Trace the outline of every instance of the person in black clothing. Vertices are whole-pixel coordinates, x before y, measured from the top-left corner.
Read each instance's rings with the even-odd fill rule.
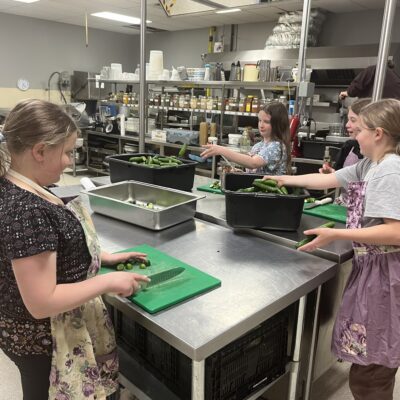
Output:
[[[374,65],[366,68],[355,77],[349,86],[346,91],[341,92],[339,96],[342,100],[347,97],[354,97],[363,98],[372,97],[372,94],[375,77],[376,65]],[[393,98],[400,99],[400,77],[395,73],[393,60],[389,59],[387,65],[386,73],[383,87],[382,98]]]

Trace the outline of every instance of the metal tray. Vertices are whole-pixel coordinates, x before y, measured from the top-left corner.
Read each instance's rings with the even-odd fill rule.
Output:
[[[82,192],[88,195],[91,207],[93,211],[113,218],[154,230],[161,230],[171,226],[185,221],[194,217],[197,200],[206,197],[192,194],[187,192],[136,181],[123,181]],[[145,203],[151,203],[156,207],[153,209],[148,209],[132,203],[137,200],[140,204]]]

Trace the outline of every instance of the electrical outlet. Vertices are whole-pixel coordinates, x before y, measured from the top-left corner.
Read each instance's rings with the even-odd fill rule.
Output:
[[[59,77],[60,84],[62,88],[62,89],[66,89],[70,87],[70,75],[68,71],[61,71]]]

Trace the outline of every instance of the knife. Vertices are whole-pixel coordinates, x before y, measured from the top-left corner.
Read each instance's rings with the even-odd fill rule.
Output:
[[[306,210],[308,210],[318,206],[330,203],[333,201],[332,198],[328,197],[321,200],[317,200],[312,204],[306,207],[303,208]]]
[[[140,288],[141,290],[145,290],[165,282],[173,279],[184,272],[186,268],[180,267],[175,267],[173,268],[149,275],[147,276],[152,280],[149,282],[141,282],[140,284]]]

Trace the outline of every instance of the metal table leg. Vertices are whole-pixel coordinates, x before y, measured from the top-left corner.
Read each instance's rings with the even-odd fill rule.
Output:
[[[321,292],[321,286],[319,286],[317,290],[317,294],[315,308],[314,313],[312,335],[311,340],[309,360],[307,371],[307,376],[306,380],[305,389],[304,400],[309,400],[311,392],[311,386],[313,378],[315,358],[316,353],[317,341],[317,334],[319,327],[318,321],[319,315],[319,311]]]
[[[204,400],[205,396],[205,360],[199,361],[194,361],[193,359],[192,366],[192,400]]]
[[[291,370],[289,380],[288,400],[296,400],[296,396],[299,374],[300,354],[302,337],[303,333],[304,326],[305,312],[306,300],[306,296],[302,296],[299,301],[299,307],[298,309],[297,324],[295,342],[293,357],[291,365]]]

